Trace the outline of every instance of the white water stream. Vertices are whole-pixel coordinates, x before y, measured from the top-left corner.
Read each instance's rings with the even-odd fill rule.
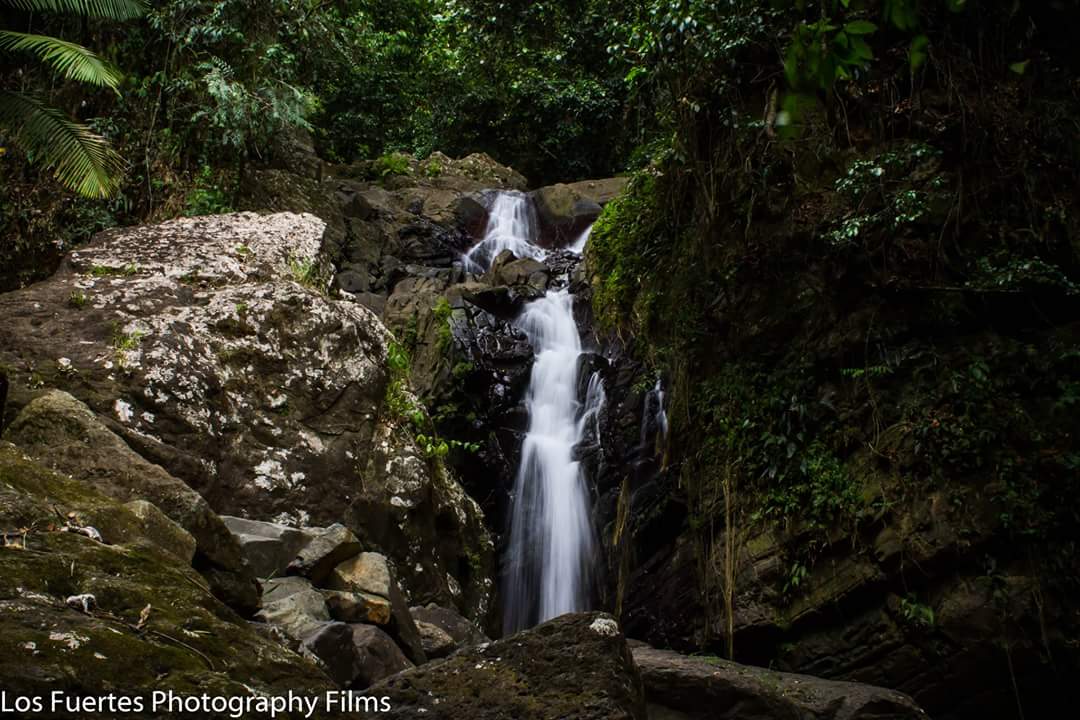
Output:
[[[529,340],[535,355],[525,402],[529,419],[513,492],[508,543],[503,575],[504,632],[511,633],[565,613],[587,609],[590,595],[590,571],[594,548],[589,496],[575,449],[589,430],[595,428],[605,396],[598,372],[590,378],[583,401],[579,399],[579,377],[582,346],[573,312],[573,297],[566,288],[552,289],[527,305],[516,323]],[[544,258],[547,252],[534,244],[535,224],[527,195],[500,192],[492,206],[485,236],[465,257],[467,270],[483,271],[502,250],[509,249],[518,257]],[[587,230],[570,249],[580,255],[588,236]]]

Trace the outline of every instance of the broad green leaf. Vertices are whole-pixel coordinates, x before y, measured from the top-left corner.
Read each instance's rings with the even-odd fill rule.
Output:
[[[911,69],[913,72],[919,69],[925,62],[928,56],[929,38],[925,35],[919,35],[913,39],[909,49],[909,61]]]
[[[845,32],[852,35],[867,35],[872,34],[877,31],[878,27],[874,23],[863,20],[858,20],[847,23],[844,27]]]
[[[1031,60],[1022,61],[1010,64],[1009,67],[1010,71],[1018,75],[1024,75]]]

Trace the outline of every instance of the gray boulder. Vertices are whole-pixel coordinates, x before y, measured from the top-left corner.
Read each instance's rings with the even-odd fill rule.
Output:
[[[410,608],[410,612],[418,627],[422,624],[436,627],[449,635],[457,646],[469,646],[490,642],[489,638],[473,623],[451,608],[443,607],[433,604],[427,606]]]
[[[222,520],[235,537],[247,562],[259,578],[270,578],[284,574],[288,566],[321,529],[295,528],[275,523],[251,520],[232,516],[222,516]]]
[[[924,720],[926,714],[908,697],[899,692],[862,684],[822,680],[814,677],[784,673],[742,665],[716,658],[687,657],[674,652],[654,649],[646,645],[636,645],[632,652],[644,683],[651,716],[674,720],[801,720],[808,717],[817,720]]]
[[[358,554],[361,550],[361,545],[354,534],[342,525],[336,523],[314,535],[300,550],[286,568],[287,574],[307,577],[315,585],[322,586],[336,566],[342,562]]]
[[[416,624],[424,651],[429,659],[436,659],[448,656],[457,648],[457,644],[451,636],[439,627],[418,620]]]
[[[392,639],[378,628],[370,625],[352,625],[336,622],[322,625],[304,640],[303,648],[320,659],[333,680],[342,688],[361,689],[413,666]]]
[[[368,689],[370,695],[388,697],[391,708],[383,717],[434,720],[503,720],[509,718],[573,718],[577,720],[646,720],[644,694],[630,651],[614,619],[602,613],[568,614],[519,634],[481,646],[464,649],[443,660],[401,672]]]
[[[263,606],[257,614],[256,618],[271,625],[279,627],[287,637],[296,642],[301,641],[331,619],[326,602],[322,594],[300,578],[287,578],[268,582],[264,587]]]

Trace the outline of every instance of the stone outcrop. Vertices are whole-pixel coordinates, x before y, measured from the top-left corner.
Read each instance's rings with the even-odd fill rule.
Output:
[[[331,297],[325,292],[330,281],[324,222],[312,215],[238,213],[104,232],[72,255],[53,279],[0,297],[0,361],[12,381],[8,415],[29,403],[43,386],[65,389],[83,402],[137,453],[199,492],[216,512],[298,526],[344,524],[369,548],[383,552],[399,566],[402,582],[416,602],[440,601],[483,615],[489,605],[491,545],[479,510],[449,473],[418,447],[406,422],[388,410],[386,354],[391,335],[372,313],[355,302]]]
[[[369,689],[369,694],[389,697],[391,710],[383,715],[390,718],[426,718],[430,720],[517,718],[575,718],[579,720],[646,720],[641,681],[627,645],[614,619],[601,613],[588,613],[561,617],[503,640],[459,651],[446,659],[402,672]]]
[[[133,696],[154,689],[216,695],[283,694],[289,691],[318,695],[334,687],[329,678],[308,660],[264,636],[209,593],[203,578],[173,553],[159,546],[153,534],[145,534],[142,518],[122,503],[98,491],[93,484],[48,470],[8,443],[0,443],[0,579],[0,675],[5,692],[18,695],[46,694],[60,687],[72,694],[99,695],[105,690]]]
[[[897,692],[867,685],[822,680],[814,677],[783,673],[738,664],[717,658],[690,657],[637,644],[632,649],[634,660],[641,674],[651,718],[670,720],[770,720],[812,718],[816,720],[921,720],[927,716],[909,697]]]
[[[5,437],[45,465],[72,476],[121,501],[149,501],[190,534],[196,542],[196,565],[205,575],[218,596],[237,609],[251,613],[258,607],[258,590],[253,572],[246,564],[238,545],[224,523],[197,492],[159,466],[149,462],[135,452],[85,405],[66,392],[54,390],[40,395],[23,410],[7,430]],[[144,508],[141,512],[147,518],[152,511]],[[183,552],[184,540],[174,548]]]

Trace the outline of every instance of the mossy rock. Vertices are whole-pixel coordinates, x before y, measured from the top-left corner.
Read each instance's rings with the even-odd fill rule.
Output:
[[[212,595],[199,574],[142,536],[140,520],[128,508],[86,486],[32,462],[10,444],[0,444],[0,527],[8,535],[0,554],[0,672],[5,690],[18,694],[39,694],[54,690],[92,694],[111,692],[138,694],[153,689],[243,696],[251,692],[282,693],[289,689],[304,693],[320,693],[334,686],[316,665],[261,635]],[[76,533],[61,531],[69,514],[99,530],[105,543]],[[68,597],[87,594],[95,596],[89,613],[68,605]],[[139,620],[148,607],[145,622]]]

